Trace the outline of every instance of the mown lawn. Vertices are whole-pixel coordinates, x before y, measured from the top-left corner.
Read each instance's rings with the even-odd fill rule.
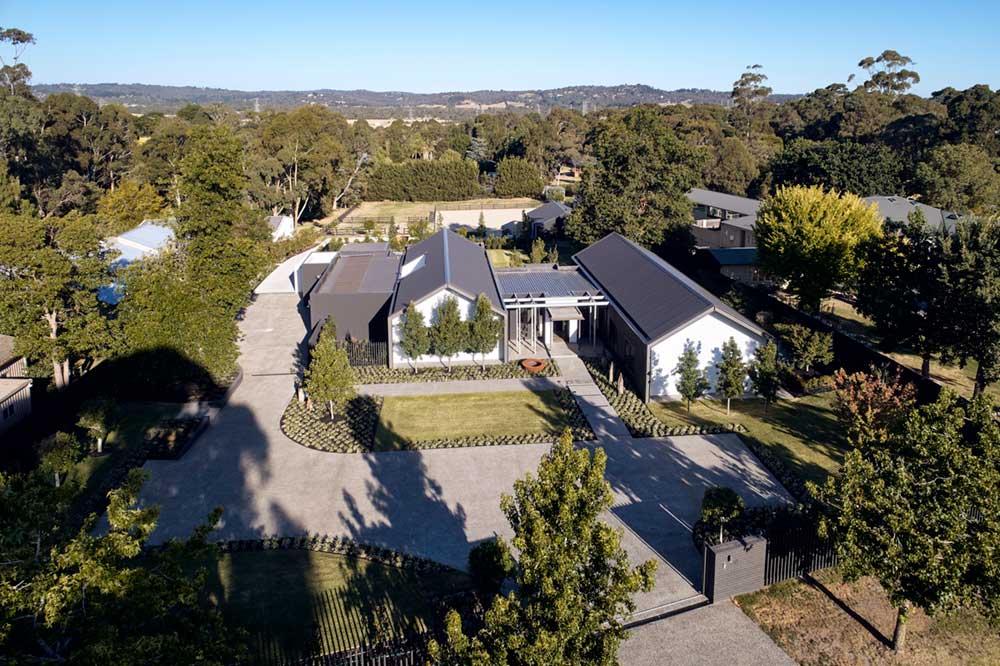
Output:
[[[495,268],[505,268],[514,265],[512,257],[516,255],[520,258],[520,263],[525,264],[530,261],[529,256],[522,251],[515,249],[511,250],[495,249],[488,249],[487,253],[490,261]]]
[[[496,393],[452,394],[405,397],[385,397],[375,438],[375,449],[382,451],[401,449],[406,442],[465,437],[483,434],[496,435],[517,435],[544,432],[556,433],[569,424],[567,411],[558,403],[554,391],[515,391]]]
[[[828,298],[823,305],[824,316],[838,329],[864,341],[873,348],[877,349],[880,340],[873,323],[854,308],[852,304],[837,298]],[[975,361],[970,361],[964,368],[954,364],[944,364],[937,358],[932,358],[930,369],[932,379],[965,397],[971,398],[973,392],[976,372],[978,366]],[[895,361],[919,373],[922,365],[922,358],[905,348],[900,348],[885,353]],[[994,384],[986,388],[986,393],[1000,400],[1000,385]]]
[[[468,577],[462,572],[418,572],[336,554],[296,550],[227,553],[215,564],[210,565],[207,586],[208,601],[218,606],[226,619],[247,629],[255,661],[264,664],[281,664],[313,654],[343,650],[380,637],[427,630],[434,622],[434,597],[469,589]]]
[[[907,651],[898,657],[888,647],[894,629],[895,613],[879,583],[867,577],[853,583],[846,583],[835,569],[815,573],[813,580],[781,582],[758,592],[735,598],[737,605],[798,663],[804,666],[852,666],[856,664],[910,666],[931,666],[986,665],[1000,663],[1000,632],[989,626],[983,617],[971,612],[931,619],[918,610],[908,623]]]
[[[501,204],[512,209],[519,208],[530,210],[542,205],[540,201],[532,198],[513,198],[509,199],[493,198],[482,198],[451,202],[421,202],[399,201],[370,201],[362,202],[358,208],[352,212],[350,216],[377,217],[395,216],[398,224],[406,221],[406,217],[423,217],[429,219],[429,213],[439,205],[459,204],[473,206],[480,204]],[[333,217],[320,220],[320,224],[328,223]],[[345,211],[337,211],[341,214]]]
[[[803,480],[821,483],[840,467],[848,447],[843,437],[834,407],[835,393],[828,392],[796,399],[780,400],[770,405],[765,415],[763,401],[758,398],[733,400],[731,414],[727,417],[724,401],[705,399],[694,401],[690,415],[681,401],[650,403],[650,408],[657,417],[671,425],[713,425],[742,424],[747,430],[741,437],[754,439],[772,451],[796,474]]]
[[[71,474],[71,479],[80,484],[80,497],[83,498],[98,493],[106,492],[105,488],[116,467],[141,447],[147,430],[165,418],[171,418],[177,413],[181,406],[175,403],[141,402],[121,403],[116,409],[115,419],[117,425],[105,440],[103,449],[107,454],[99,456],[87,456],[77,464]]]

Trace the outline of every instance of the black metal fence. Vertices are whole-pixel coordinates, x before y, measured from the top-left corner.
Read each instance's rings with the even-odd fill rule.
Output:
[[[328,655],[312,657],[294,662],[294,666],[422,666],[427,663],[429,656],[426,646],[427,640],[426,634],[411,637],[391,640],[368,645],[364,645]]]
[[[388,366],[388,346],[386,341],[363,341],[338,341],[337,347],[346,351],[348,356],[349,362],[352,367]]]
[[[776,530],[768,535],[765,561],[764,584],[769,585],[785,580],[805,575],[821,569],[835,566],[838,562],[834,542],[819,538],[814,530],[795,529],[780,531]]]

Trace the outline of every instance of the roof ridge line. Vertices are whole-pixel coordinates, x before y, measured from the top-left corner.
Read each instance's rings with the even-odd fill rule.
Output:
[[[442,234],[443,240],[443,258],[444,282],[447,286],[451,284],[450,275],[450,261],[448,243],[448,230],[444,229]]]

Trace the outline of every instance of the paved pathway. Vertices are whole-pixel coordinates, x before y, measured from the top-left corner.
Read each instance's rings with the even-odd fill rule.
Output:
[[[619,652],[619,661],[628,666],[793,666],[795,662],[737,607],[727,601],[687,612],[662,620],[634,628]]]
[[[227,406],[218,413],[215,423],[180,461],[150,461],[145,465],[152,474],[141,495],[145,503],[161,505],[161,518],[151,541],[184,536],[217,505],[225,510],[218,538],[250,538],[273,534],[292,535],[310,533],[341,535],[430,558],[464,569],[470,547],[497,534],[511,536],[499,506],[500,494],[510,491],[515,480],[534,470],[549,444],[346,455],[313,451],[290,441],[280,430],[280,417],[293,392],[296,368],[306,328],[295,294],[259,295],[242,322],[241,363],[246,376]],[[686,526],[695,520],[704,487],[720,484],[734,487],[749,505],[783,499],[785,493],[734,435],[634,440],[592,381],[578,358],[559,358],[562,378],[515,380],[523,389],[549,382],[570,387],[591,423],[608,457],[607,475],[615,494],[615,505],[605,519],[624,530],[623,546],[634,563],[653,558],[659,562],[655,591],[637,598],[640,617],[653,616],[698,600],[699,566]],[[484,390],[483,382],[445,382],[432,384],[434,391]],[[427,392],[428,384],[403,384],[378,389]],[[512,386],[491,382],[507,390]]]

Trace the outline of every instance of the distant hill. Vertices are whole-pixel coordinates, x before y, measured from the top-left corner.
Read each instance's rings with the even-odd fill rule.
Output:
[[[544,111],[554,107],[594,110],[601,108],[630,106],[643,103],[674,104],[729,104],[729,92],[698,89],[662,90],[645,85],[573,86],[553,89],[516,91],[484,90],[464,92],[416,93],[393,91],[379,92],[366,90],[244,91],[186,86],[103,83],[99,84],[45,84],[33,86],[34,92],[41,97],[60,92],[73,92],[91,97],[101,103],[121,103],[137,113],[174,111],[188,103],[206,104],[219,103],[238,109],[290,108],[312,103],[321,104],[340,111],[349,117],[385,118],[394,117],[433,117],[446,118],[465,117],[477,113],[504,110]],[[794,99],[798,95],[773,95],[771,99],[778,102]]]

